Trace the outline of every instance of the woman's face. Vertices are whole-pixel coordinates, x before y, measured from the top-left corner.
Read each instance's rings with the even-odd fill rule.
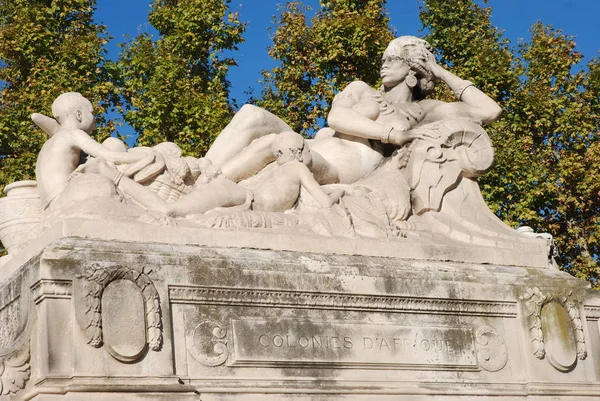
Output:
[[[409,65],[401,58],[388,48],[384,53],[382,60],[382,64],[380,74],[384,86],[388,88],[394,87],[403,82],[409,73],[410,69]]]

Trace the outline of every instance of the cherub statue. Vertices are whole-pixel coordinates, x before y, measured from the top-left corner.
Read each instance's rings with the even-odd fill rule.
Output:
[[[72,175],[80,164],[80,156],[82,151],[93,157],[98,157],[116,164],[138,162],[145,158],[152,160],[153,156],[143,152],[132,153],[111,151],[90,137],[95,127],[92,104],[80,94],[75,92],[69,92],[59,96],[52,104],[52,112],[55,120],[40,114],[33,114],[31,119],[50,135],[39,153],[36,166],[36,174],[38,189],[44,208],[48,208],[59,195],[65,190]]]

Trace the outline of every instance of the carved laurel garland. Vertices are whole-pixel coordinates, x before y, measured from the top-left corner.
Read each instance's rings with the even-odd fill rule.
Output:
[[[526,293],[519,298],[523,303],[526,312],[529,325],[530,334],[534,348],[534,355],[539,359],[543,359],[546,354],[542,328],[541,313],[543,306],[550,302],[556,302],[562,305],[566,310],[574,327],[574,332],[577,351],[577,356],[580,360],[584,360],[587,356],[583,329],[581,319],[576,305],[569,299],[572,293],[571,291],[562,294],[550,293],[543,294],[538,287],[527,288]]]
[[[103,267],[97,264],[93,264],[77,277],[86,279],[85,290],[85,299],[87,304],[86,315],[89,320],[85,329],[88,335],[88,344],[96,348],[103,346],[101,299],[104,289],[113,281],[121,279],[131,281],[140,289],[145,303],[146,323],[149,348],[158,352],[162,347],[163,342],[161,308],[159,294],[151,280],[145,272],[124,266]]]

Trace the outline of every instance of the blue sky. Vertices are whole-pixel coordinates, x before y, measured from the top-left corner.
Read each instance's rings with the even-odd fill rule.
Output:
[[[577,49],[586,56],[586,60],[598,54],[600,47],[600,0],[490,0],[489,4],[492,8],[492,23],[505,31],[505,34],[515,46],[520,38],[529,39],[529,27],[539,20],[576,37]],[[231,4],[232,9],[239,12],[242,20],[248,23],[244,42],[235,54],[238,66],[231,69],[229,77],[232,84],[231,95],[241,106],[247,98],[245,92],[250,88],[260,93],[260,70],[270,68],[274,65],[267,53],[267,47],[271,44],[268,28],[272,26],[272,19],[278,12],[278,5],[286,2],[279,0],[233,0]],[[125,41],[124,34],[135,36],[138,32],[151,30],[147,22],[147,16],[151,0],[97,0],[96,19],[106,25],[110,35],[114,37],[108,48],[110,58],[116,58],[119,50],[115,44]],[[418,16],[420,0],[388,0],[387,7],[392,24],[396,29],[398,35],[410,34],[419,35],[421,24]],[[314,9],[318,8],[319,0],[306,0],[305,3]],[[130,127],[122,127],[122,131],[129,131]]]

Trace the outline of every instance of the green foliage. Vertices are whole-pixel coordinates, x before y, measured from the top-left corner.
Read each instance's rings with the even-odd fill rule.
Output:
[[[350,82],[360,79],[374,86],[378,81],[381,56],[388,43],[394,36],[388,25],[389,19],[385,11],[385,0],[322,0],[320,9],[308,24],[306,17],[308,8],[299,2],[288,2],[281,10],[273,37],[273,44],[269,50],[269,55],[279,62],[279,65],[270,71],[262,71],[265,87],[257,104],[269,110],[283,119],[296,131],[305,134],[313,132],[322,125],[322,120],[327,114],[334,94]]]
[[[513,53],[509,46],[509,41],[502,36],[502,32],[490,24],[491,9],[478,7],[472,0],[426,0],[421,10],[420,16],[423,24],[431,33],[424,38],[442,55],[444,64],[460,77],[471,81],[492,98],[502,101],[512,96],[512,91],[518,84],[520,71],[515,64]],[[438,93],[445,89],[443,100],[452,101],[451,92],[445,86],[439,85]]]
[[[240,21],[236,13],[229,12],[229,0],[155,0],[152,4],[149,20],[159,33],[157,41],[149,34],[142,34],[125,44],[118,64],[121,70],[121,84],[124,101],[124,120],[132,126],[138,135],[138,145],[150,145],[166,141],[176,142],[188,154],[199,156],[204,154],[214,139],[231,118],[234,110],[228,100],[229,84],[226,77],[229,67],[236,64],[232,58],[224,56],[224,51],[237,49],[237,44],[242,43],[245,24]]]
[[[487,129],[496,147],[496,164],[493,170],[480,180],[485,198],[492,209],[510,226],[529,225],[538,230],[552,233],[557,241],[563,267],[573,275],[591,280],[593,284],[599,285],[600,233],[598,229],[600,205],[600,144],[598,139],[600,123],[600,61],[594,58],[585,69],[577,68],[583,56],[576,51],[574,38],[538,22],[531,29],[531,39],[514,50],[489,19],[491,8],[478,6],[473,0],[425,0],[421,12],[422,21],[429,33],[427,38],[438,50],[444,64],[459,76],[471,80],[500,103],[504,110],[502,118]],[[438,92],[439,96],[448,100],[448,92]]]
[[[35,179],[35,163],[37,155],[46,138],[45,134],[31,122],[30,115],[35,112],[51,115],[50,107],[54,99],[64,91],[78,91],[92,101],[98,118],[97,138],[106,137],[114,128],[114,123],[105,120],[104,113],[118,101],[112,80],[115,72],[114,66],[107,62],[104,46],[108,40],[104,26],[93,23],[94,0],[57,0],[51,1],[12,0],[0,2],[0,191],[9,183],[24,179]]]

